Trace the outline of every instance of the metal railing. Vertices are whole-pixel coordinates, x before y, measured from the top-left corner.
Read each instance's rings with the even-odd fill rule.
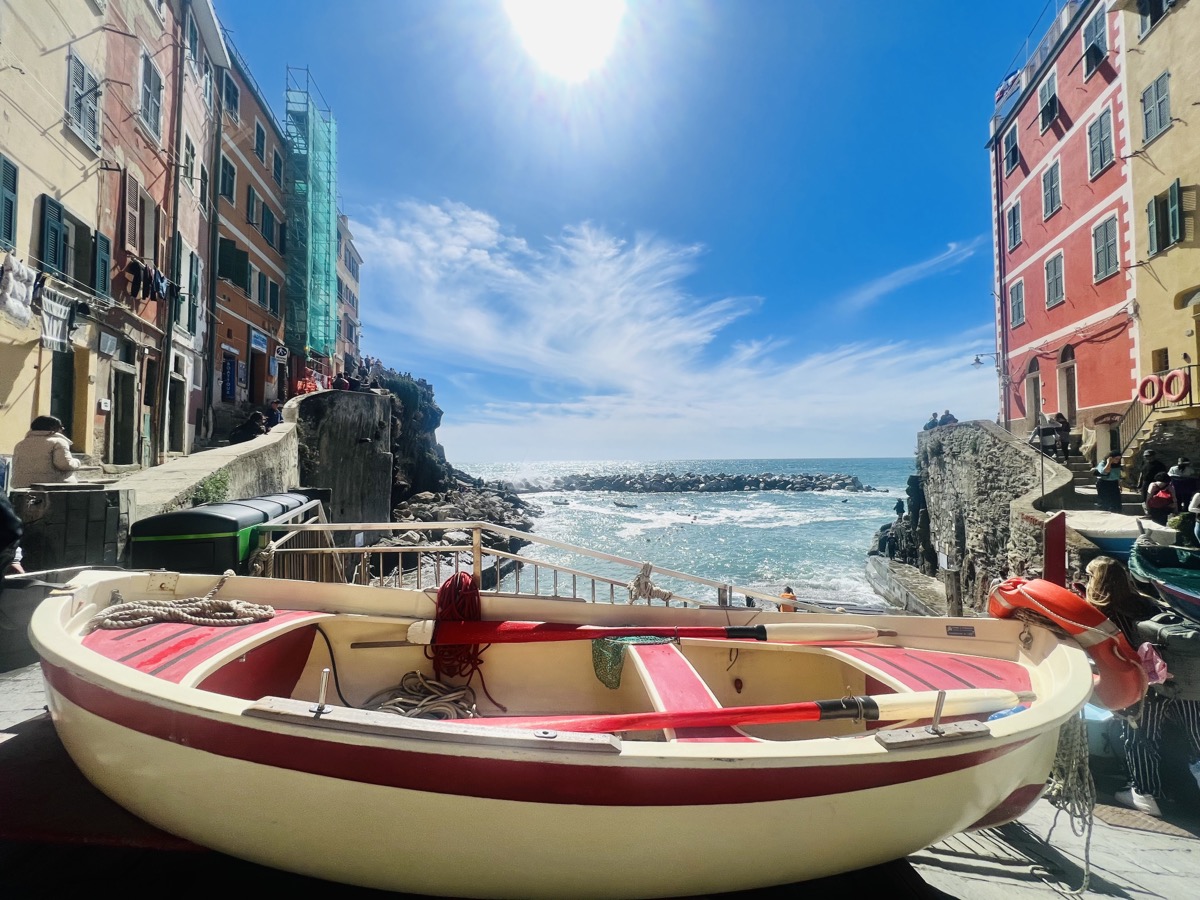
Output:
[[[1143,403],[1138,397],[1132,400],[1116,427],[1120,451],[1123,455],[1134,445],[1146,423],[1156,412],[1173,409],[1193,407],[1198,405],[1195,390],[1195,380],[1200,371],[1200,367],[1193,364],[1153,374],[1163,380],[1167,386],[1185,387],[1180,396],[1178,390],[1174,391],[1176,398],[1168,397],[1164,389],[1157,401],[1152,404]],[[1180,385],[1177,378],[1173,386],[1167,377],[1174,372],[1185,372],[1184,384]]]
[[[647,586],[671,593],[669,604],[703,607],[751,604],[747,600],[779,602],[774,594],[691,575],[646,562],[641,562],[482,522],[421,522],[413,523],[313,524],[260,525],[260,533],[272,535],[252,561],[252,572],[267,577],[433,591],[449,576],[464,571],[473,574],[482,592],[497,595],[551,598],[584,602],[625,603],[632,597],[631,585],[652,578]],[[394,540],[363,546],[367,534],[381,534]],[[789,601],[799,608],[827,612],[830,608],[801,601]],[[524,555],[510,551],[514,540],[528,543]],[[585,571],[583,566],[595,566],[599,571]]]

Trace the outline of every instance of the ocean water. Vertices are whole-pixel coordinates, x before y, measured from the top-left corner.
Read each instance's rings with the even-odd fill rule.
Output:
[[[572,474],[632,474],[642,472],[748,475],[844,474],[856,476],[877,491],[686,493],[639,494],[600,492],[547,492],[523,495],[545,512],[535,519],[535,535],[776,595],[789,584],[800,599],[827,605],[883,606],[864,578],[865,558],[873,535],[881,525],[895,520],[894,507],[916,467],[912,458],[870,459],[779,459],[550,462],[526,463],[455,463],[460,469],[483,479],[549,485],[557,477]],[[563,552],[534,545],[523,551],[526,555],[604,575],[628,578],[628,569],[605,571],[591,560],[585,564]],[[636,508],[615,507],[613,500],[638,504]],[[671,590],[682,589],[656,579],[654,583]]]

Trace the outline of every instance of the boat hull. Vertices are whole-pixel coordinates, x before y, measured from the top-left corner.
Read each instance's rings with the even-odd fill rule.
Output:
[[[929,776],[838,791],[826,767],[778,767],[774,778],[808,785],[787,799],[754,802],[646,803],[618,793],[624,772],[582,767],[577,777],[600,780],[582,792],[591,802],[528,802],[505,796],[505,779],[519,760],[491,759],[497,789],[488,796],[395,786],[411,778],[376,778],[372,783],[348,776],[357,746],[276,733],[184,712],[174,716],[167,735],[155,734],[163,717],[150,705],[112,695],[61,670],[50,674],[49,705],[64,746],[90,781],[124,807],[162,829],[218,851],[280,869],[373,888],[450,896],[493,897],[663,897],[737,890],[801,881],[873,865],[903,856],[978,822],[1022,789],[1035,800],[1040,781],[1030,784],[1030,773],[1048,773],[1055,752],[1057,729],[1007,747],[966,754],[956,763],[928,759]],[[385,749],[391,763],[374,772],[409,773],[427,760],[430,747]],[[706,764],[686,773],[705,796],[704,780],[720,781],[736,763]],[[194,747],[210,727],[218,732],[229,753]],[[342,750],[352,761],[341,777],[320,773]],[[257,740],[270,747],[258,760],[244,758]],[[113,701],[102,716],[67,698],[68,693],[99,709]],[[858,777],[889,781],[887,773],[863,771]],[[547,780],[555,782],[554,763],[540,763]],[[302,770],[287,760],[324,760]],[[854,783],[853,763],[844,763],[842,777]]]

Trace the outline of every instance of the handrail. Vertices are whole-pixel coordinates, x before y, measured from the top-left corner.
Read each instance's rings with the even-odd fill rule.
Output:
[[[1145,404],[1138,398],[1133,399],[1117,425],[1117,429],[1120,452],[1124,455],[1135,442],[1146,422],[1157,412],[1162,410],[1192,407],[1198,405],[1194,391],[1195,380],[1200,371],[1200,367],[1194,364],[1153,373],[1157,377],[1164,380],[1171,371],[1184,371],[1187,376],[1187,388],[1183,397],[1173,401],[1162,394],[1154,404]]]
[[[470,558],[470,570],[481,583],[485,569],[493,569],[497,578],[491,592],[501,594],[502,562],[510,563],[515,590],[502,592],[526,596],[520,589],[520,568],[531,567],[534,582],[532,596],[541,596],[539,578],[543,569],[553,575],[553,596],[579,600],[578,579],[591,580],[594,603],[597,583],[606,586],[612,599],[616,588],[626,588],[647,564],[648,573],[716,592],[716,604],[674,593],[671,600],[689,605],[730,605],[735,592],[746,597],[778,603],[776,596],[753,588],[736,587],[731,584],[550,539],[519,530],[480,521],[453,521],[445,522],[367,523],[350,524],[294,523],[258,526],[261,530],[275,535],[262,552],[264,577],[288,577],[280,572],[284,561],[299,558],[303,560],[331,557],[343,571],[337,581],[363,579],[361,583],[402,586],[405,570],[413,572],[410,582],[423,591],[424,564],[431,557],[436,579],[440,579],[441,560],[452,556],[455,571],[463,570],[462,558]],[[359,546],[291,547],[291,540],[298,534],[308,532],[329,534],[390,533],[410,531],[443,533],[457,531],[471,533],[471,545],[397,544]],[[496,548],[488,548],[481,538],[486,533],[629,568],[632,574],[626,579],[592,573],[564,564],[550,562]],[[793,606],[810,611],[827,612],[829,607],[802,601],[789,601]],[[558,594],[559,575],[571,578],[570,594]],[[417,565],[404,568],[405,555],[415,555]],[[321,564],[319,573],[331,577],[336,576]],[[371,572],[372,557],[378,565],[378,577]],[[394,561],[395,567],[386,577],[382,572]]]

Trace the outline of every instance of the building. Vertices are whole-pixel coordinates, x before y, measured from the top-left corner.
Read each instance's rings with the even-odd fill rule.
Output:
[[[362,360],[360,351],[361,323],[359,316],[360,273],[362,258],[354,244],[347,216],[339,212],[337,239],[337,322],[335,370],[354,371]]]
[[[216,438],[225,437],[231,424],[247,409],[262,409],[271,399],[285,397],[287,353],[278,351],[283,344],[287,269],[287,244],[284,183],[288,148],[286,137],[265,96],[237,49],[229,42],[231,65],[223,78],[221,96],[223,123],[219,159],[214,161],[219,218],[215,317],[216,327],[211,349],[212,402],[217,419]]]
[[[288,68],[286,95],[286,130],[290,151],[286,174],[288,241],[286,342],[292,356],[291,376],[293,389],[309,367],[325,378],[331,376],[337,348],[337,177],[336,123],[307,69]]]
[[[1171,370],[1184,369],[1194,385],[1196,360],[1200,358],[1200,256],[1196,253],[1198,196],[1200,181],[1200,147],[1185,120],[1200,102],[1200,60],[1195,51],[1200,29],[1200,10],[1193,4],[1154,0],[1125,0],[1116,5],[1131,47],[1126,62],[1131,124],[1129,169],[1132,183],[1132,257],[1141,333],[1138,361],[1141,374],[1165,376]],[[1175,410],[1172,415],[1186,415],[1191,408],[1185,409]]]
[[[1060,3],[1054,23],[1022,67],[1006,79],[999,92],[988,145],[991,159],[997,348],[1002,422],[1013,430],[1026,435],[1040,414],[1064,413],[1074,424],[1088,426],[1112,422],[1128,410],[1139,375],[1139,324],[1133,274],[1135,258],[1129,155],[1140,145],[1133,138],[1125,69],[1127,36],[1124,17],[1105,0],[1070,0]]]

